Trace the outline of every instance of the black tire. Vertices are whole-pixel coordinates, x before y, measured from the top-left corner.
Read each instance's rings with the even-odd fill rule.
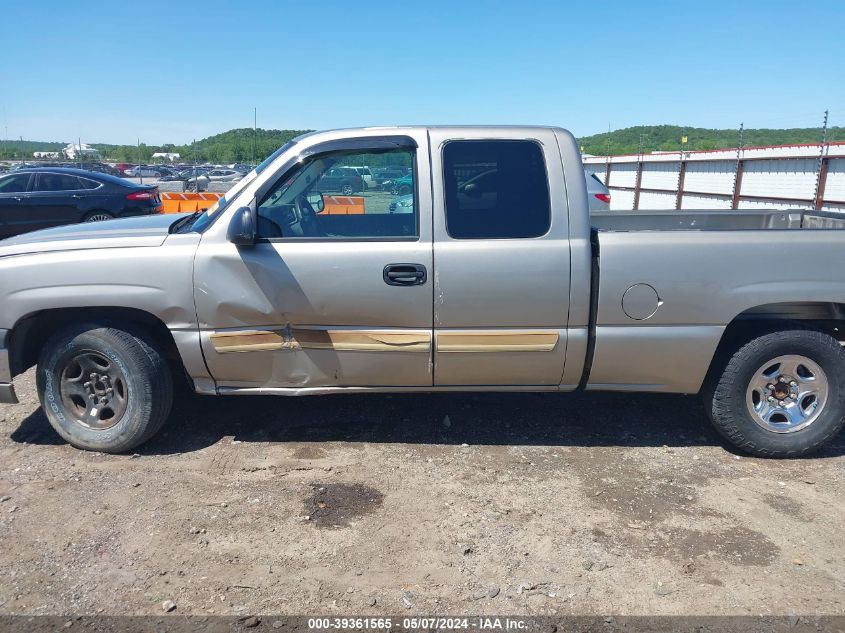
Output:
[[[350,196],[354,193],[354,189],[352,185],[350,184],[346,184],[342,185],[341,190],[342,194],[346,196]]]
[[[820,449],[841,431],[845,422],[845,353],[837,340],[821,332],[803,329],[788,329],[765,334],[746,343],[733,354],[721,373],[704,392],[705,402],[710,419],[719,433],[732,444],[741,450],[756,456],[775,458],[802,456]],[[761,425],[746,402],[750,387],[760,368],[782,356],[801,356],[815,363],[823,371],[826,384],[826,399],[819,414],[805,426],[789,432],[777,432]],[[754,401],[755,396],[748,396]]]
[[[132,449],[145,442],[158,432],[169,414],[173,397],[173,384],[170,368],[165,358],[143,331],[129,331],[93,324],[79,324],[60,331],[50,338],[43,349],[37,367],[37,389],[43,409],[50,423],[60,436],[77,448],[112,453],[121,453]],[[85,375],[85,363],[79,362],[84,356],[102,364],[104,373],[113,372],[120,377],[108,383],[96,382],[95,385],[114,385],[113,391],[122,394],[121,406],[109,409],[113,402],[92,404],[76,394],[69,395],[85,378],[66,379],[71,374]],[[100,415],[111,413],[110,417],[102,421],[90,420],[96,427],[84,423],[85,412],[96,412],[99,405]],[[106,396],[101,388],[85,387],[90,391]]]
[[[397,190],[397,194],[400,195],[407,195],[411,193],[411,187],[408,185],[401,185]]]
[[[95,210],[88,213],[83,217],[83,222],[90,222],[103,221],[116,218],[113,214],[106,211],[99,210]]]

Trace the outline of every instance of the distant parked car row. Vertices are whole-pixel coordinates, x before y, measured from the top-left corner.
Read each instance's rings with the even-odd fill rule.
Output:
[[[0,176],[0,239],[31,231],[62,225],[83,222],[92,222],[117,218],[161,213],[163,209],[158,187],[150,185],[139,185],[115,176],[78,169],[55,167],[43,167],[16,170]]]
[[[320,180],[321,191],[342,193],[344,196],[369,190],[376,190],[389,191],[396,194],[401,185],[395,183],[396,179],[410,178],[411,168],[371,168],[367,166],[341,166],[335,167],[324,173]]]
[[[23,162],[10,167],[8,171],[17,171],[26,169],[43,168],[47,167],[52,168],[71,168],[107,174],[114,176],[121,176],[122,174],[119,170],[105,163],[96,161],[86,161],[82,162],[72,161],[64,161],[62,162],[55,161],[51,162],[45,162],[31,163]]]

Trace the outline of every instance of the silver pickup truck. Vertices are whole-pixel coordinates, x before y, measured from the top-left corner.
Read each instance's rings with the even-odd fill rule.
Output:
[[[845,413],[845,231],[833,214],[775,212],[589,213],[583,167],[574,137],[563,129],[538,127],[406,127],[357,129],[307,134],[282,147],[204,213],[119,220],[46,230],[0,241],[0,402],[16,403],[12,377],[37,364],[37,387],[46,416],[59,434],[76,447],[109,452],[127,451],[153,436],[169,416],[175,372],[183,372],[200,395],[316,395],[351,392],[600,390],[701,393],[712,421],[723,436],[743,450],[761,456],[797,456],[819,448],[841,430]],[[400,175],[401,197],[373,187],[348,196],[336,165],[391,169]]]

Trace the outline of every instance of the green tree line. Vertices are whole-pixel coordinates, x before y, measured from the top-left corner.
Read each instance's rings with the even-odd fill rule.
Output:
[[[158,152],[179,153],[181,162],[207,162],[223,164],[238,162],[250,163],[254,161],[260,162],[285,143],[310,130],[274,130],[243,128],[232,130],[202,139],[190,144],[179,145],[175,144],[151,145],[143,143],[139,145],[120,145],[97,143],[90,143],[90,146],[99,150],[102,158],[109,161],[139,163],[148,163],[152,161],[152,154]],[[46,142],[19,140],[0,140],[0,159],[32,159],[34,151],[59,151],[68,144],[64,142]]]
[[[180,154],[182,162],[208,162],[222,164],[238,162],[248,163],[261,161],[282,145],[309,130],[278,130],[239,128],[205,138],[190,144],[136,145],[90,144],[100,151],[103,159],[117,162],[150,163],[154,152],[174,152]],[[638,126],[583,137],[578,140],[585,153],[603,155],[608,151],[612,154],[633,154],[639,152],[664,151],[721,149],[738,147],[739,130],[699,128],[670,125],[654,126]],[[821,140],[821,130],[817,128],[761,129],[744,130],[744,146],[816,143]],[[66,142],[45,142],[21,140],[2,140],[0,144],[0,159],[31,159],[34,151],[57,151],[66,146]],[[833,127],[828,130],[828,140],[845,140],[845,127]],[[682,136],[687,136],[688,142],[682,145]]]
[[[739,145],[739,129],[719,129],[699,128],[670,125],[658,126],[637,126],[579,138],[579,143],[584,153],[599,155],[635,154],[642,150],[645,154],[654,151],[706,150],[734,148]],[[821,128],[803,128],[773,129],[762,128],[743,130],[743,146],[755,146],[812,143],[820,142],[822,134]],[[828,140],[845,140],[845,127],[834,127],[828,129]],[[687,144],[682,144],[683,136],[687,136]]]

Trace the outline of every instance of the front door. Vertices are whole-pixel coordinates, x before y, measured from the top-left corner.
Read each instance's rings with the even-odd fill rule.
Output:
[[[28,190],[34,175],[30,173],[13,173],[0,177],[0,239],[20,234],[27,231],[27,207],[29,195]]]
[[[541,386],[553,388],[561,383],[567,342],[570,283],[570,247],[568,237],[568,213],[566,197],[549,193],[565,191],[559,150],[553,131],[532,131],[530,140],[517,131],[497,130],[495,139],[487,138],[482,130],[432,130],[431,143],[434,198],[434,256],[435,272],[434,305],[435,355],[434,384],[445,386]]]
[[[432,280],[431,206],[426,133],[408,136],[382,137],[378,145],[366,138],[342,144],[344,149],[312,147],[308,156],[261,190],[256,198],[259,241],[253,248],[238,248],[226,242],[203,239],[196,258],[196,298],[204,354],[210,371],[220,387],[317,389],[327,387],[431,386]],[[410,212],[390,213],[391,193],[369,190],[340,202],[326,189],[324,175],[336,166],[350,163],[410,167],[417,183]],[[333,212],[331,205],[343,203],[346,212]]]
[[[80,206],[85,204],[85,199],[88,193],[75,175],[59,173],[38,172],[27,206],[28,220],[27,231],[31,231],[79,222],[83,216]]]

